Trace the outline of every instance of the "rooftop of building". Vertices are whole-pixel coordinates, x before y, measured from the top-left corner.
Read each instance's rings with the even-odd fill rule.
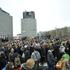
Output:
[[[28,12],[31,13],[29,12],[34,13],[36,12],[32,11],[26,11],[26,10],[22,13],[26,13]]]
[[[23,18],[34,18],[35,20],[35,12],[33,11],[24,11],[23,14]]]
[[[9,13],[5,11],[1,8],[0,9],[3,13],[4,13],[8,15],[11,15]]]

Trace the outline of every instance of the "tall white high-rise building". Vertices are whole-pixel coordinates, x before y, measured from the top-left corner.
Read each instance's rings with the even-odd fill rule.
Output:
[[[10,14],[0,8],[0,38],[2,38],[9,37],[9,38],[13,37],[13,29],[12,16],[10,16]]]
[[[27,11],[23,12],[23,18],[21,20],[21,31],[22,37],[35,37],[37,32],[37,26],[35,17],[35,13],[33,11],[29,12],[25,12]]]

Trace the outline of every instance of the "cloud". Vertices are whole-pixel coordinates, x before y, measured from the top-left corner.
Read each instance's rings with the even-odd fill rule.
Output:
[[[0,6],[5,10],[10,13],[13,17],[13,25],[14,33],[13,31],[14,35],[15,35],[19,33],[21,33],[21,19],[23,15],[23,11],[27,10],[28,11],[35,11],[37,22],[37,27],[38,31],[46,31],[50,30],[55,29],[55,27],[59,28],[65,26],[69,26],[70,24],[70,0],[0,0]]]

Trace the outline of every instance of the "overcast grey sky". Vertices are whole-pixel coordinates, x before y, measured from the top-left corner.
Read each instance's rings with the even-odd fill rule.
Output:
[[[70,26],[70,0],[0,0],[0,7],[4,10],[11,14],[13,17],[13,27],[14,33],[13,31],[14,35],[15,35],[21,32],[21,20],[23,13],[22,15],[23,11],[27,10],[25,11],[35,11],[37,22],[37,29],[38,33],[40,31],[46,31],[51,30],[56,28],[60,28],[66,26]]]

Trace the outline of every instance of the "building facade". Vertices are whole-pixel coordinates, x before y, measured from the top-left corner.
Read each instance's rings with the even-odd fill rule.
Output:
[[[66,27],[62,28],[58,28],[54,30],[48,31],[48,32],[51,36],[52,38],[56,38],[65,39],[69,39],[70,37],[70,27]]]
[[[12,16],[10,16],[10,14],[0,8],[0,38],[7,38],[5,37],[12,38],[13,36],[13,29]]]
[[[37,26],[35,17],[35,13],[33,11],[29,12],[25,12],[27,11],[23,12],[23,18],[21,20],[21,31],[22,37],[35,37],[37,32]]]
[[[48,37],[48,35],[51,39],[55,39],[58,38],[62,40],[66,39],[64,40],[70,39],[70,27],[65,27],[63,28],[57,28],[57,29],[44,32],[40,32],[38,35],[40,39],[47,39]]]

